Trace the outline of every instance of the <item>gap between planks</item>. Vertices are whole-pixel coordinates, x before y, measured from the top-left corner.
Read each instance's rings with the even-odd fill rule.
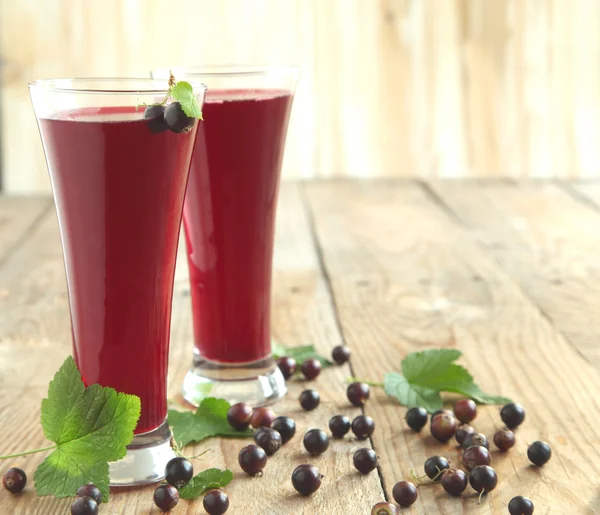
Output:
[[[325,261],[322,247],[316,229],[314,214],[308,201],[304,184],[300,186],[300,192],[304,209],[307,215],[308,227],[310,232],[313,245],[318,261],[320,271],[326,286],[327,293],[330,299],[334,320],[343,345],[347,345],[347,341],[345,336],[332,286],[331,279]],[[377,471],[382,490],[385,500],[389,502],[390,498],[387,491],[386,483],[380,463],[378,461]],[[356,377],[354,369],[351,358],[348,364],[352,377]],[[372,436],[368,438],[371,446],[378,453]],[[362,414],[366,414],[364,407],[360,407]]]

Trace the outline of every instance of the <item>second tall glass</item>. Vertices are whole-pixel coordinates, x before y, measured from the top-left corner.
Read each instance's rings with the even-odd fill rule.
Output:
[[[204,120],[199,127],[184,208],[184,224],[188,256],[195,343],[193,364],[186,377],[183,388],[185,398],[196,405],[206,396],[224,397],[233,402],[244,401],[254,406],[270,404],[286,393],[285,382],[271,355],[270,312],[272,262],[276,208],[281,166],[289,116],[298,72],[293,68],[251,68],[203,67],[175,71],[177,76],[201,81],[209,86],[203,112]],[[153,72],[155,78],[168,76],[168,70]]]

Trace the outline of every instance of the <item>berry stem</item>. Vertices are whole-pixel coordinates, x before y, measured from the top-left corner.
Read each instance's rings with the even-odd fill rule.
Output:
[[[365,383],[366,384],[373,387],[384,387],[384,383],[380,382],[377,382],[367,381],[354,377],[349,377],[347,380],[348,383],[357,382]]]
[[[12,454],[8,455],[0,456],[0,460],[9,459],[28,455],[51,450],[56,449],[57,445],[53,445],[48,447],[17,453]]]
[[[202,452],[194,456],[186,456],[188,457],[181,455],[184,457],[189,460],[195,459],[199,459],[202,456],[210,452],[210,449],[207,449]]]

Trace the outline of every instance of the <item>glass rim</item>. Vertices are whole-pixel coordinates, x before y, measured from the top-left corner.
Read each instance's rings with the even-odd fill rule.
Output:
[[[295,66],[265,65],[210,64],[205,65],[179,66],[168,68],[158,68],[151,70],[151,74],[162,73],[167,73],[171,71],[177,72],[178,71],[185,75],[194,77],[205,76],[235,77],[240,76],[248,77],[265,76],[276,74],[286,75],[284,74],[298,75],[300,69]]]
[[[166,94],[168,90],[166,79],[162,79],[143,77],[78,77],[68,78],[45,79],[36,80],[28,83],[28,88],[33,89],[37,88],[44,89],[55,92],[69,93],[124,95],[139,95]],[[137,87],[128,89],[122,88],[101,88],[102,83],[114,85],[127,82],[137,84],[152,85],[157,86],[152,88],[144,88]],[[197,94],[207,90],[207,86],[202,83],[194,81],[192,84],[194,91]],[[88,84],[98,84],[98,87],[77,87],[77,83]],[[165,87],[157,87],[162,84]]]

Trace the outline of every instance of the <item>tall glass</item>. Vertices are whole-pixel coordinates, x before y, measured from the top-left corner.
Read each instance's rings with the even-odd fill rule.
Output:
[[[162,102],[167,90],[167,81],[146,79],[58,79],[32,82],[29,87],[47,161],[59,223],[69,296],[74,356],[85,383],[112,387],[118,391],[139,396],[141,400],[141,414],[133,440],[124,459],[110,465],[111,485],[143,484],[163,479],[165,463],[174,456],[169,443],[170,433],[166,420],[167,411],[166,388],[172,296],[176,253],[185,191],[198,123],[188,133],[160,132],[144,117],[144,104]],[[198,101],[201,106],[206,88],[194,83]]]
[[[298,71],[292,68],[200,67],[176,70],[175,74],[204,82],[209,87],[203,111],[204,120],[199,127],[184,208],[184,222],[189,268],[195,342],[193,364],[184,381],[183,390],[186,399],[197,405],[206,395],[223,397],[233,402],[243,401],[255,406],[272,403],[286,393],[285,382],[271,355],[270,314],[272,259],[276,208],[281,166],[288,122]],[[156,70],[153,77],[168,77],[168,70]]]

